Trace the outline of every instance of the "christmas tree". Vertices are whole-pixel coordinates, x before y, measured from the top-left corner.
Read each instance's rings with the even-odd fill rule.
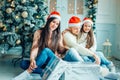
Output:
[[[86,0],[86,2],[85,6],[87,7],[87,11],[88,11],[87,17],[92,19],[94,23],[93,28],[94,31],[96,27],[95,26],[96,16],[97,10],[97,6],[98,0]]]
[[[32,42],[34,32],[38,29],[44,25],[45,21],[45,16],[48,15],[48,9],[47,5],[46,5],[44,0],[0,0],[0,36],[0,54],[23,54],[28,55],[30,54],[30,50]]]

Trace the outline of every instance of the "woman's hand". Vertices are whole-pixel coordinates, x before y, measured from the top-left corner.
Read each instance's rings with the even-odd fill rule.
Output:
[[[32,71],[36,68],[37,68],[36,61],[33,59],[31,59],[30,62],[29,70],[33,70]]]
[[[95,53],[93,56],[95,59],[95,63],[99,65],[100,65],[100,59]]]

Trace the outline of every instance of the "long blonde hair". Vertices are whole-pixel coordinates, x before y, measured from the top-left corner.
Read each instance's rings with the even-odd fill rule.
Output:
[[[92,47],[94,42],[93,31],[92,27],[91,29],[88,33],[86,38],[87,40],[86,48],[88,48],[88,49]],[[85,33],[84,29],[83,31],[84,24],[83,24],[80,30],[79,39],[83,33]]]

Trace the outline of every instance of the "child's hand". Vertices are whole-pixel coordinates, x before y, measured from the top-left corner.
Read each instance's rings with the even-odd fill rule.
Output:
[[[95,54],[93,55],[95,59],[95,63],[99,65],[100,65],[100,58]]]

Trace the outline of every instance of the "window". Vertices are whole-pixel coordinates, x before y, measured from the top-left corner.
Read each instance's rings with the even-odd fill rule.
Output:
[[[75,7],[75,0],[68,0],[68,14],[74,14],[74,13],[75,9],[74,11]]]
[[[49,12],[55,11],[56,9],[57,4],[56,0],[50,0],[50,5]]]
[[[47,0],[48,2],[49,12],[51,12],[57,10],[59,7],[59,10],[63,8],[63,5],[61,5],[65,3],[63,2],[67,2],[65,6],[64,5],[65,9],[67,9],[67,14],[75,14],[80,15],[81,14],[82,16],[84,9],[83,10],[84,6],[84,0],[67,0],[63,1],[59,0]]]
[[[77,0],[77,6],[76,7],[77,11],[76,9],[77,13],[78,14],[83,14],[83,8],[84,4],[83,6],[83,0]]]
[[[83,14],[83,0],[68,0],[68,14]]]

